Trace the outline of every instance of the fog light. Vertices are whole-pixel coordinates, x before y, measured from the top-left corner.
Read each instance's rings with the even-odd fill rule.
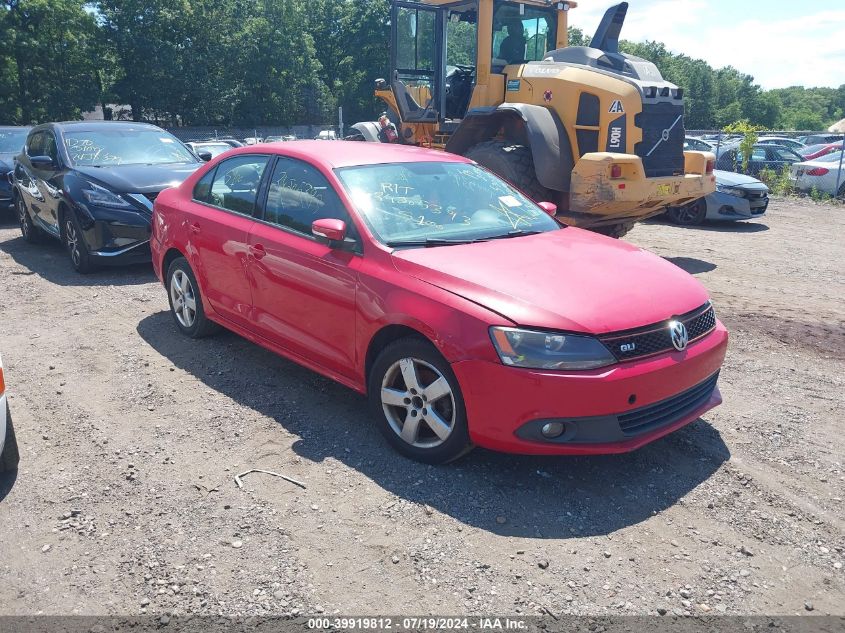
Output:
[[[556,438],[563,434],[565,428],[563,423],[559,422],[550,422],[542,426],[541,431],[544,437],[551,439]]]

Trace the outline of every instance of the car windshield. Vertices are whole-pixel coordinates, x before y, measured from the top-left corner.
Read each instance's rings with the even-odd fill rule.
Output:
[[[464,242],[550,231],[561,228],[547,213],[520,192],[486,170],[473,164],[444,162],[422,162],[385,164],[343,168],[335,170],[351,199],[379,240],[390,246],[435,245],[439,242]]]
[[[0,129],[0,153],[4,153],[8,154],[20,152],[25,142],[27,136],[28,130],[20,130]]]
[[[173,136],[163,130],[151,129],[127,129],[123,129],[72,131],[64,133],[64,142],[71,163],[77,166],[105,166],[178,163],[196,163],[197,159]]]

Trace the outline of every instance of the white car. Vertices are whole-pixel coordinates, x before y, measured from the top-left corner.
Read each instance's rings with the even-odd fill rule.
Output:
[[[800,191],[809,192],[813,190],[835,196],[845,196],[845,162],[843,162],[843,151],[837,151],[809,161],[795,163],[791,167],[791,178],[795,187]],[[837,177],[841,166],[842,172],[839,176],[839,190],[836,192]]]
[[[0,472],[13,471],[17,469],[19,460],[19,454],[11,417],[6,396],[2,360],[0,357]]]

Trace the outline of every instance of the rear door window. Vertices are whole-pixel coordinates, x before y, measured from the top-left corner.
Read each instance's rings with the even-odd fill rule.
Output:
[[[214,206],[244,215],[253,215],[260,185],[263,174],[269,160],[269,156],[248,154],[238,156],[225,160],[218,165],[211,183],[211,191],[203,194],[198,184],[194,194],[205,195],[205,199],[195,198]]]

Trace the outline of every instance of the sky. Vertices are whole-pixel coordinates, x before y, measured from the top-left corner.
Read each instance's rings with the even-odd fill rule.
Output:
[[[730,65],[751,76],[765,89],[780,88],[795,85],[810,87],[837,87],[845,83],[845,0],[660,0],[629,0],[629,7],[621,38],[636,41],[654,40],[663,42],[670,51],[706,60],[714,68]],[[592,36],[605,10],[618,0],[578,0],[578,5],[570,15],[570,25],[581,28],[587,35]]]

